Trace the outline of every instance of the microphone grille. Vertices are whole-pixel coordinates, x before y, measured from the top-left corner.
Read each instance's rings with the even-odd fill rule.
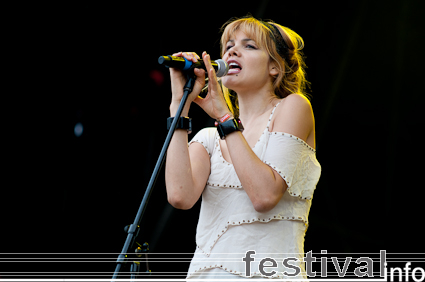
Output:
[[[218,67],[218,69],[216,73],[217,77],[221,77],[226,75],[227,74],[229,70],[229,66],[228,65],[224,60],[220,59],[219,59],[215,61],[217,63]]]

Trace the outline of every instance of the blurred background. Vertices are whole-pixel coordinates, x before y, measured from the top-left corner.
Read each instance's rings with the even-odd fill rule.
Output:
[[[180,51],[209,52],[214,60],[219,58],[220,27],[232,17],[242,17],[249,13],[264,20],[270,19],[294,30],[304,38],[308,79],[312,86],[312,104],[316,119],[317,157],[322,166],[322,175],[314,195],[305,242],[305,251],[349,253],[360,252],[424,252],[422,225],[424,187],[423,119],[424,73],[424,2],[419,0],[331,1],[244,1],[212,2],[199,1],[90,4],[74,3],[17,5],[3,9],[6,19],[3,44],[8,51],[4,53],[3,125],[2,178],[2,236],[0,253],[15,252],[91,252],[120,253],[126,237],[123,227],[133,222],[167,133],[166,122],[171,95],[168,70],[157,63],[158,57]],[[162,169],[143,219],[138,242],[149,242],[151,252],[189,253],[194,252],[199,203],[189,211],[176,210],[167,203]],[[190,109],[194,133],[214,123],[196,104]],[[180,267],[184,272],[189,264]]]

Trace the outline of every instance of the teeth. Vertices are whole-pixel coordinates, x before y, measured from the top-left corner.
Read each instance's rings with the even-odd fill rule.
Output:
[[[229,65],[229,67],[235,66],[236,67],[240,67],[237,63],[231,62]]]

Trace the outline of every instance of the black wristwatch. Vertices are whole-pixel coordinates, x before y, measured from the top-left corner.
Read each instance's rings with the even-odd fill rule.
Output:
[[[226,136],[231,133],[235,131],[243,131],[243,127],[241,122],[237,119],[231,118],[222,123],[219,123],[217,126],[217,130],[221,139],[225,139]]]
[[[186,129],[189,135],[192,131],[192,119],[188,117],[180,117],[180,118],[177,124],[176,129]],[[171,117],[167,118],[167,130],[169,130],[174,119],[174,117]]]

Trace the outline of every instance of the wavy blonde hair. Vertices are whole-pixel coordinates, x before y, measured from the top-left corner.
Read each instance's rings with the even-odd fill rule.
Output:
[[[263,23],[259,20],[251,16],[237,19],[232,19],[225,23],[222,28],[222,35],[220,45],[222,58],[226,52],[225,47],[227,43],[234,35],[236,31],[241,30],[258,44],[260,48],[265,49],[268,53],[271,59],[278,68],[279,74],[273,78],[273,89],[274,93],[277,98],[284,98],[293,93],[301,94],[308,98],[310,97],[306,90],[310,85],[306,78],[304,57],[302,50],[304,47],[304,40],[295,32],[288,28],[270,21],[269,23],[277,27],[288,47],[287,53],[282,57],[277,51],[275,42],[271,36],[272,31]],[[222,86],[224,96],[229,107],[235,117],[239,117],[239,110],[236,92]]]

